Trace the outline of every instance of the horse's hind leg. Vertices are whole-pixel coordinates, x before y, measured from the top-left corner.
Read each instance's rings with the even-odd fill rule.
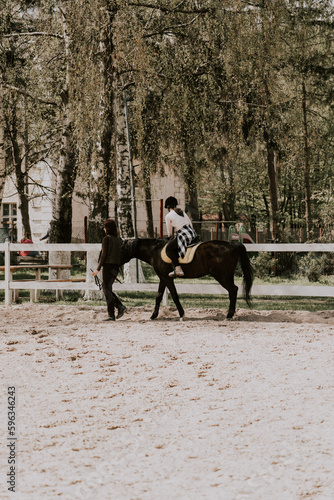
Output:
[[[159,286],[156,298],[155,307],[150,319],[153,320],[157,318],[158,317],[160,305],[163,297],[164,292],[166,288],[166,284],[161,281],[160,279]]]
[[[229,304],[229,309],[227,315],[227,319],[229,319],[233,318],[234,314],[235,314],[237,297],[238,288],[233,281],[233,285],[232,285],[228,288],[227,288],[229,295],[229,299],[230,303]]]
[[[212,276],[228,291],[229,297],[229,307],[227,315],[227,319],[232,319],[235,313],[237,297],[238,288],[234,283],[234,276],[223,277],[218,273],[213,274],[212,272]]]

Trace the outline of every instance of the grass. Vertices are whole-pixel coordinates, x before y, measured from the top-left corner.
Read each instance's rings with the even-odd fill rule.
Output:
[[[334,298],[296,297],[270,297],[263,296],[259,297],[253,297],[252,305],[252,309],[257,310],[300,310],[313,312],[325,310],[334,310]],[[180,297],[184,308],[218,309],[227,310],[229,302],[227,296],[182,294]],[[40,303],[45,304],[70,305],[105,306],[104,300],[100,301],[85,301],[78,291],[64,291],[62,301],[56,301],[55,292],[45,291],[40,298]],[[123,303],[128,307],[151,306],[153,311],[156,294],[153,292],[120,292]],[[29,291],[20,290],[20,296],[19,303],[29,302]],[[244,308],[248,307],[245,301],[240,296],[237,303],[237,307]],[[169,295],[168,304],[174,307],[174,303]],[[0,290],[0,300],[4,301],[4,292]]]
[[[318,310],[334,310],[334,298],[296,297],[262,297],[253,297],[253,309],[260,310],[303,310],[313,312]],[[182,304],[185,308],[220,308],[224,310],[228,308],[228,296],[182,294],[181,298]],[[314,286],[321,285],[334,286],[334,276],[321,277],[317,283],[310,283],[307,278],[296,275],[288,278],[276,277],[267,275],[263,279],[255,278],[254,284],[273,284],[310,285]],[[136,307],[148,305],[154,307],[156,292],[121,292],[122,299],[128,307]],[[80,305],[94,305],[99,306],[104,305],[104,301],[84,301],[79,291],[63,291],[63,301],[57,301],[57,304]],[[73,263],[71,274],[76,277],[85,277],[85,269],[83,261],[76,259]],[[152,267],[145,263],[142,263],[143,272],[148,283],[159,283]],[[40,303],[50,304],[56,302],[55,291],[41,291]],[[14,276],[16,280],[25,279],[34,279],[36,273],[32,270],[16,271]],[[178,280],[178,283],[217,283],[212,277],[207,276],[201,279],[191,280]],[[20,290],[20,297],[19,302],[29,302],[30,295],[28,290]],[[245,302],[240,296],[237,305],[242,308],[248,308]],[[48,279],[48,271],[42,271],[42,279]],[[4,300],[4,291],[0,289],[0,302]],[[240,275],[236,280],[236,284],[241,284],[242,279]],[[169,305],[173,305],[172,297],[169,297]],[[4,279],[3,271],[0,275],[0,280]]]
[[[252,305],[252,309],[257,310],[301,310],[313,312],[317,311],[334,309],[334,298],[280,297],[265,297],[253,297]],[[182,294],[181,301],[184,308],[196,308],[211,309],[216,308],[223,309],[228,309],[229,301],[227,296],[207,295]],[[122,295],[122,300],[128,307],[136,307],[148,305],[154,307],[156,294],[151,292],[127,292]],[[240,296],[237,303],[237,307],[242,308],[248,308],[246,303]],[[174,306],[174,303],[169,295],[168,302],[169,305]]]

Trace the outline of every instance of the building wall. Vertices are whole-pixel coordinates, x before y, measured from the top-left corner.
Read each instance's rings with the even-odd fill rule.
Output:
[[[169,171],[166,176],[162,177],[156,174],[152,176],[151,180],[153,223],[156,234],[159,236],[160,224],[160,199],[163,199],[163,203],[168,196],[175,196],[178,201],[181,208],[184,208],[185,202],[185,190],[180,180],[174,173]],[[147,219],[144,194],[143,189],[136,189],[137,209],[137,224],[138,236],[142,237],[146,236],[146,225]],[[163,213],[164,235],[167,235],[164,219],[168,211],[163,207]]]
[[[29,205],[32,240],[36,242],[47,233],[52,217],[52,188],[54,185],[53,175],[50,168],[44,163],[40,163],[35,168],[30,170],[30,175],[35,181],[44,186],[44,189],[34,185],[30,186],[30,195],[32,198]],[[157,235],[159,235],[160,221],[160,199],[164,200],[169,196],[175,196],[179,202],[180,206],[184,209],[185,199],[185,195],[184,188],[179,178],[172,172],[168,172],[166,176],[162,177],[156,174],[152,176],[152,206],[154,222],[154,227]],[[84,217],[88,216],[89,210],[88,202],[74,195],[73,202],[72,237],[73,242],[84,242]],[[18,196],[13,178],[9,177],[6,181],[3,200],[3,203],[15,203],[17,207],[17,241],[24,237],[22,227],[21,214],[18,208],[19,204]],[[141,188],[136,188],[137,228],[138,236],[142,237],[146,236],[146,219],[147,221],[145,202],[143,191]],[[111,218],[115,218],[115,205],[114,201],[110,201],[110,205],[109,214]],[[163,220],[168,211],[163,208]],[[166,234],[166,227],[164,222],[164,234]]]
[[[50,169],[46,164],[42,163],[30,170],[29,175],[38,183],[44,186],[44,189],[35,185],[30,186],[30,195],[32,198],[29,204],[30,222],[33,242],[37,242],[39,238],[45,235],[49,227],[49,224],[52,217],[52,207],[51,196],[52,178]],[[16,204],[17,210],[17,220],[16,224],[17,234],[17,241],[19,241],[24,237],[22,225],[21,213],[19,209],[19,200],[14,180],[10,175],[6,180],[2,204]],[[2,226],[2,220],[0,223]]]

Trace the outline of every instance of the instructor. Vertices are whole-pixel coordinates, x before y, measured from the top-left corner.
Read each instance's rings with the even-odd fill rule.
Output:
[[[96,271],[92,272],[95,277],[103,267],[103,291],[107,302],[108,316],[102,321],[113,321],[122,317],[126,309],[117,295],[113,292],[112,287],[119,271],[121,260],[121,250],[122,240],[118,237],[117,228],[115,221],[109,218],[104,224],[103,228],[105,233],[105,235],[102,241],[102,249]],[[117,308],[118,312],[116,319],[115,317],[115,308]]]

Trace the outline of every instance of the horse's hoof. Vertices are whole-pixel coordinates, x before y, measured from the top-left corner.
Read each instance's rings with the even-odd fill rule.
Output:
[[[183,322],[185,317],[185,316],[184,314],[181,318],[180,316],[180,322]]]
[[[150,320],[155,320],[157,317],[157,315],[153,314],[152,314],[150,318]]]

